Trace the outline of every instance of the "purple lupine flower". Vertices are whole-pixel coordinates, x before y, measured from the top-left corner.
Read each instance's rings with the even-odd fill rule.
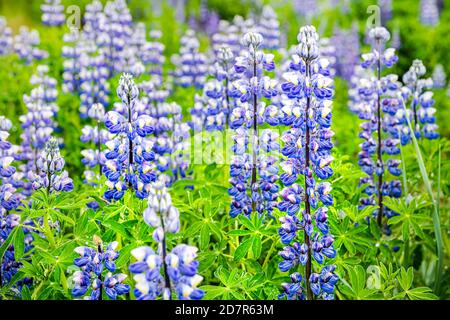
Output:
[[[280,29],[280,25],[276,14],[272,8],[268,5],[263,7],[262,13],[256,30],[261,34],[264,39],[264,41],[261,48],[265,49],[274,50],[279,49],[281,45],[280,40],[281,34]]]
[[[439,16],[439,9],[437,4],[437,0],[421,0],[420,3],[420,7],[419,11],[420,15],[420,20],[422,24],[429,26],[436,26],[439,22],[440,17]]]
[[[5,17],[1,16],[0,17],[0,56],[6,55],[11,53],[13,50],[13,42],[12,31],[10,27],[8,27],[7,22]]]
[[[392,1],[393,0],[378,0],[378,5],[381,9],[381,21],[382,25],[386,26],[387,22],[392,19],[393,14]]]
[[[435,68],[434,68],[432,76],[434,89],[435,88],[437,89],[441,89],[445,88],[446,84],[446,74],[444,68],[442,64],[436,64]]]
[[[232,147],[234,154],[230,170],[231,175],[229,193],[233,198],[229,214],[233,217],[242,214],[249,217],[252,212],[261,215],[266,212],[270,217],[276,202],[278,187],[276,181],[278,177],[278,169],[270,152],[279,150],[279,145],[269,142],[276,139],[275,134],[269,129],[263,130],[261,137],[257,128],[265,122],[275,126],[278,121],[271,121],[275,118],[271,110],[275,106],[267,105],[262,101],[262,97],[269,100],[278,94],[276,87],[278,82],[264,75],[264,71],[270,72],[276,68],[273,59],[273,55],[264,53],[259,49],[263,42],[263,37],[258,33],[250,32],[245,34],[242,40],[243,46],[247,48],[240,56],[236,58],[234,68],[238,78],[233,81],[230,87],[230,97],[234,99],[232,103],[234,108],[231,112],[229,120],[230,128],[237,129],[233,139],[235,143]],[[250,140],[252,142],[251,151],[249,145]]]
[[[178,209],[172,205],[171,197],[166,188],[163,181],[159,181],[153,184],[152,194],[148,198],[148,206],[144,213],[144,219],[147,224],[154,228],[153,238],[158,244],[158,248],[156,252],[150,247],[139,247],[130,252],[137,261],[129,266],[129,270],[134,275],[134,279],[136,283],[134,291],[135,297],[139,300],[154,300],[160,296],[165,300],[171,300],[174,293],[179,300],[196,300],[200,299],[204,296],[204,292],[196,287],[204,279],[197,272],[199,263],[195,260],[198,248],[180,243],[169,252],[167,246],[166,238],[169,233],[178,233],[180,225]]]
[[[102,168],[105,164],[106,160],[105,153],[102,149],[103,145],[113,138],[112,137],[107,130],[101,128],[101,124],[104,122],[105,112],[103,105],[98,103],[89,108],[88,117],[96,122],[95,126],[87,125],[82,129],[82,134],[80,139],[83,144],[91,143],[92,147],[88,149],[84,149],[80,152],[83,157],[81,161],[86,167],[84,174],[87,183],[96,185],[100,178],[102,172]]]
[[[199,51],[200,44],[193,30],[188,30],[181,38],[180,54],[173,55],[171,59],[173,64],[175,65],[175,69],[173,73],[175,84],[184,87],[188,87],[193,86],[200,89],[202,89],[208,72],[207,59],[206,55],[200,52]]]
[[[25,64],[29,65],[35,60],[40,60],[44,59],[48,57],[48,53],[45,51],[38,48],[40,43],[40,39],[39,34],[37,30],[29,30],[26,26],[22,26],[19,31],[19,33],[14,38],[14,51]]]
[[[98,28],[99,32],[96,38],[96,42],[99,47],[102,54],[107,62],[110,76],[117,73],[126,71],[126,53],[127,43],[132,35],[132,17],[128,8],[125,0],[116,0],[114,1],[108,1],[104,7],[103,14],[98,17]]]
[[[285,159],[281,164],[283,172],[279,177],[285,187],[280,193],[282,199],[278,204],[279,211],[288,213],[285,217],[280,218],[281,226],[279,233],[282,243],[287,245],[279,254],[283,259],[278,266],[281,271],[286,272],[300,264],[306,266],[304,276],[296,272],[291,275],[291,283],[282,283],[283,292],[278,298],[313,300],[314,296],[323,299],[333,297],[334,283],[330,287],[329,293],[316,286],[313,260],[320,265],[325,264],[325,258],[333,258],[337,255],[333,247],[333,240],[327,223],[328,217],[328,207],[334,203],[331,194],[332,188],[330,182],[322,181],[332,177],[333,171],[330,166],[333,159],[331,155],[333,133],[330,128],[332,114],[331,109],[334,87],[326,60],[319,55],[319,38],[314,26],[301,27],[298,37],[299,43],[291,58],[290,68],[283,76],[281,87],[282,93],[280,122],[289,128],[282,135],[283,146],[281,152]],[[304,176],[305,186],[298,185],[297,181],[300,175]]]
[[[405,103],[409,102],[410,108],[405,111],[402,107],[394,116],[393,122],[398,121],[398,127],[392,127],[391,133],[395,138],[400,139],[402,146],[410,142],[410,130],[407,120],[407,116],[413,127],[416,138],[424,137],[428,139],[436,139],[440,135],[436,132],[437,126],[435,126],[435,114],[436,110],[434,106],[433,92],[427,91],[433,87],[433,80],[430,78],[423,78],[426,72],[426,69],[421,60],[414,60],[412,65],[408,71],[404,74],[403,78],[404,86],[401,93]]]
[[[351,29],[347,30],[339,29],[335,30],[332,42],[335,44],[336,52],[336,74],[342,77],[348,81],[350,81],[355,69],[355,67],[359,65],[360,53],[360,44],[358,28],[357,24],[354,23]]]
[[[112,111],[108,112],[105,117],[105,125],[108,130],[115,137],[106,143],[108,149],[105,154],[107,160],[103,165],[102,170],[108,180],[106,184],[109,188],[104,195],[107,200],[117,200],[122,198],[126,189],[130,188],[135,191],[138,198],[143,199],[147,197],[150,189],[150,183],[156,180],[156,175],[153,162],[155,157],[153,150],[153,142],[145,138],[150,134],[154,132],[153,119],[149,116],[145,114],[139,115],[136,109],[139,94],[139,90],[130,74],[123,74],[120,79],[119,85],[117,89],[117,93],[123,104],[124,108],[124,112]]]
[[[389,217],[396,214],[383,205],[383,198],[387,196],[396,197],[400,196],[396,189],[391,188],[392,184],[388,182],[386,168],[390,174],[398,175],[402,172],[398,169],[399,161],[392,161],[384,162],[383,154],[394,156],[400,153],[398,145],[401,142],[389,133],[398,128],[398,120],[395,116],[402,108],[401,99],[398,94],[401,87],[396,76],[391,74],[382,76],[383,69],[391,67],[398,59],[393,48],[383,49],[390,37],[389,32],[383,27],[377,27],[370,30],[369,34],[373,47],[371,52],[362,55],[363,61],[362,66],[370,71],[359,82],[357,89],[360,101],[357,110],[359,118],[365,120],[360,126],[362,130],[358,136],[363,139],[358,163],[367,176],[360,180],[360,185],[366,185],[364,192],[369,196],[361,199],[360,208],[369,205],[378,205],[379,209],[374,211],[379,226],[384,227],[384,231],[388,233],[388,227],[383,222],[383,216]],[[399,181],[395,180],[395,184],[399,184]]]
[[[63,157],[60,154],[58,143],[57,139],[51,138],[46,144],[45,149],[42,151],[37,159],[36,164],[38,171],[33,180],[32,185],[33,189],[36,190],[43,188],[47,189],[48,193],[57,192],[68,192],[72,191],[74,187],[72,179],[69,178],[68,173],[64,169],[65,162]]]
[[[46,144],[50,139],[52,135],[57,128],[57,125],[54,119],[58,111],[58,107],[55,103],[57,97],[56,80],[48,75],[48,66],[44,65],[37,66],[37,74],[33,75],[30,82],[37,87],[32,89],[29,95],[24,95],[23,99],[27,107],[27,113],[19,117],[23,131],[21,135],[22,141],[15,156],[16,160],[24,161],[23,165],[19,166],[19,171],[16,180],[22,180],[21,193],[25,196],[30,196],[32,188],[32,182],[38,172],[37,161],[40,152],[44,150]]]
[[[45,3],[40,6],[42,13],[41,19],[43,24],[49,26],[62,26],[65,21],[64,7],[61,3],[61,0],[45,0]]]
[[[239,33],[239,28],[233,23],[225,20],[221,20],[219,24],[218,29],[216,33],[212,35],[211,40],[212,44],[212,48],[216,55],[217,56],[224,46],[230,49],[233,56],[237,56],[240,52],[241,48]]]
[[[85,246],[77,247],[74,251],[81,256],[74,260],[74,265],[81,268],[73,274],[72,278],[73,282],[72,295],[77,298],[82,296],[86,300],[103,300],[103,292],[111,300],[116,300],[118,296],[126,294],[130,291],[129,285],[123,283],[127,275],[120,273],[115,273],[117,268],[115,262],[119,256],[119,252],[115,251],[119,244],[115,242],[108,244],[105,249],[100,238],[94,235],[94,240],[95,248]]]

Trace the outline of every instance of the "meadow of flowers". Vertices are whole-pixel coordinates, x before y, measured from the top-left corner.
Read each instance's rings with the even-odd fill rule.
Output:
[[[0,0],[0,300],[278,300],[429,300],[450,298],[450,199],[450,88],[445,77],[449,70],[450,4],[437,0],[406,1],[296,0],[289,1],[123,0],[57,0],[21,1]]]

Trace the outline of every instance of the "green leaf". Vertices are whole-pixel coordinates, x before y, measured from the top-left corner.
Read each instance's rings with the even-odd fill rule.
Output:
[[[243,236],[252,234],[252,232],[248,230],[243,230],[237,229],[239,230],[230,230],[232,231],[228,232],[228,235],[239,236]]]
[[[250,219],[242,215],[238,215],[240,216],[238,218],[241,223],[250,230],[254,230],[255,228],[253,224],[250,220]]]
[[[257,259],[260,257],[262,249],[262,244],[261,237],[258,235],[256,235],[251,238],[253,238],[252,245],[252,250],[254,258]]]
[[[13,244],[14,244],[14,254],[15,260],[20,261],[24,254],[25,245],[24,240],[24,234],[23,230],[21,226],[16,227],[16,229],[18,229],[15,236]]]
[[[21,295],[22,300],[31,300],[31,294],[29,289],[27,285],[23,285],[25,286],[22,286]]]
[[[19,228],[15,227],[17,228],[13,228],[13,229],[7,238],[0,247],[0,259],[1,261],[6,251],[13,242],[16,234]]]
[[[418,287],[407,291],[406,293],[408,297],[412,300],[437,300],[438,298],[437,296],[433,294],[430,288],[426,287]]]
[[[215,299],[221,296],[227,292],[227,289],[223,287],[208,285],[204,285],[206,286],[201,286],[200,289],[205,291],[205,298],[206,300],[210,300]]]
[[[209,226],[206,224],[204,224],[201,230],[200,235],[200,250],[206,250],[208,247],[210,240],[210,233]]]
[[[251,238],[249,238],[245,240],[236,248],[234,255],[234,260],[237,261],[241,260],[247,253],[250,248],[253,239]]]

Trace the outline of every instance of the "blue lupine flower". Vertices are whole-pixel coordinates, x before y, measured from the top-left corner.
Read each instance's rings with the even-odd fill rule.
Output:
[[[278,178],[278,169],[270,152],[279,151],[278,136],[269,129],[264,130],[258,136],[258,127],[266,122],[274,126],[279,122],[273,119],[278,116],[278,110],[274,110],[275,106],[268,106],[262,101],[262,97],[270,99],[278,94],[276,89],[277,81],[263,75],[264,71],[274,71],[273,55],[264,53],[259,50],[264,38],[258,33],[251,32],[244,35],[241,43],[247,48],[236,60],[234,67],[237,79],[232,82],[229,93],[231,98],[234,98],[233,107],[229,119],[230,128],[237,130],[233,139],[235,143],[232,147],[232,151],[236,154],[233,158],[230,170],[232,188],[229,188],[229,193],[233,198],[230,211],[230,216],[235,217],[241,213],[247,216],[256,211],[261,216],[265,211],[270,217],[276,202],[278,186],[275,182]],[[251,151],[249,144],[250,140],[252,142]]]
[[[173,63],[176,67],[173,73],[175,84],[184,87],[188,87],[193,86],[199,89],[203,88],[208,71],[207,58],[205,54],[199,52],[199,42],[193,30],[188,30],[181,39],[180,51],[178,55],[173,55],[171,59]]]
[[[132,17],[125,0],[115,0],[113,1],[108,1],[103,8],[103,13],[99,16],[95,16],[95,12],[100,8],[100,4],[97,8],[93,8],[92,16],[98,19],[98,27],[95,23],[89,30],[99,30],[96,40],[97,45],[100,47],[106,61],[107,61],[110,77],[116,73],[128,71],[126,59],[127,55],[126,49],[126,45],[132,36]]]
[[[392,18],[393,12],[392,4],[392,0],[378,0],[378,4],[381,10],[381,21],[382,25],[386,26],[387,22]]]
[[[145,66],[148,68],[148,72],[153,76],[159,76],[159,77],[163,75],[163,65],[165,61],[164,51],[166,46],[159,41],[162,35],[159,30],[153,30],[149,33],[151,41],[145,43],[140,54],[140,58]]]
[[[64,10],[64,6],[61,4],[61,0],[45,0],[45,3],[41,5],[42,16],[41,18],[44,25],[51,26],[60,26],[64,24],[65,20]]]
[[[29,30],[26,26],[22,26],[19,31],[19,33],[14,38],[14,50],[21,60],[23,60],[27,65],[31,64],[35,60],[40,60],[44,59],[48,57],[48,53],[45,51],[38,48],[40,43],[40,39],[39,34],[37,30]]]
[[[259,23],[257,27],[257,31],[261,34],[264,39],[261,47],[265,49],[269,49],[274,50],[279,49],[281,44],[280,42],[281,34],[280,29],[280,25],[277,16],[272,7],[267,5],[263,7],[263,8]]]
[[[281,150],[282,155],[287,158],[281,165],[283,172],[279,177],[285,187],[280,193],[282,198],[278,205],[279,210],[288,214],[280,219],[281,225],[279,232],[282,244],[288,245],[278,254],[284,259],[279,263],[280,270],[286,272],[294,268],[299,264],[306,265],[307,272],[303,277],[296,272],[291,275],[292,284],[282,284],[284,292],[279,298],[296,299],[313,299],[313,295],[324,299],[328,297],[317,286],[318,279],[313,272],[314,267],[313,260],[319,264],[325,264],[325,258],[335,258],[336,252],[333,247],[333,238],[329,233],[327,207],[334,203],[331,194],[332,187],[329,182],[317,182],[316,180],[324,180],[330,178],[334,171],[329,167],[333,159],[331,155],[333,133],[330,128],[331,124],[331,107],[333,92],[333,82],[329,77],[328,65],[323,57],[319,56],[319,39],[314,27],[308,26],[300,29],[298,37],[299,44],[290,64],[290,69],[283,75],[281,109],[280,122],[290,128],[283,133],[282,140],[284,144]],[[305,184],[303,188],[296,183],[300,175],[304,176]],[[334,289],[334,282],[330,291]]]
[[[241,49],[240,39],[239,32],[239,27],[233,23],[222,19],[219,23],[218,29],[216,33],[212,35],[211,39],[212,43],[211,45],[213,50],[217,56],[222,50],[223,46],[229,48],[233,56],[237,56]]]
[[[204,129],[208,131],[223,131],[226,125],[228,109],[228,104],[224,93],[225,89],[223,87],[222,83],[217,80],[213,79],[207,81],[203,90],[203,95],[201,96],[197,94],[195,96],[195,103],[191,111],[192,118],[191,125],[194,131],[200,131]]]
[[[358,26],[354,23],[351,29],[345,30],[339,28],[335,29],[332,40],[332,42],[336,44],[335,47],[336,64],[335,66],[337,75],[342,77],[350,82],[357,66],[359,66],[360,52],[360,44]]]
[[[397,60],[394,49],[390,48],[383,50],[384,44],[391,38],[389,33],[384,27],[377,27],[370,30],[369,35],[372,40],[373,48],[370,53],[363,54],[363,67],[371,71],[362,78],[357,88],[360,100],[356,109],[359,118],[368,121],[361,124],[362,131],[359,135],[364,141],[361,145],[361,151],[359,155],[359,164],[367,176],[360,180],[360,185],[364,185],[368,198],[361,199],[360,208],[370,205],[378,205],[380,209],[374,212],[381,228],[383,215],[390,216],[390,211],[383,206],[383,196],[390,196],[400,197],[397,188],[394,193],[387,182],[386,170],[395,176],[401,175],[401,171],[398,167],[400,163],[398,160],[391,159],[385,162],[381,155],[396,155],[400,153],[398,136],[399,120],[397,115],[402,113],[403,109],[399,96],[400,86],[395,75],[381,76],[383,68],[392,66]],[[396,181],[396,185],[401,183]]]
[[[421,78],[426,73],[426,69],[421,60],[415,60],[407,73],[403,77],[403,81],[405,85],[402,89],[402,97],[405,103],[409,102],[409,108],[405,111],[403,107],[394,114],[395,118],[391,120],[394,125],[397,124],[397,127],[392,126],[392,135],[400,140],[403,146],[410,142],[410,130],[407,120],[407,116],[413,127],[416,138],[424,137],[428,139],[434,139],[439,137],[439,134],[436,132],[437,126],[435,126],[435,113],[433,93],[426,90],[432,88],[433,84],[433,80],[429,78]]]
[[[2,16],[0,16],[0,56],[6,55],[11,53],[13,49],[13,42],[12,31],[10,27],[7,24],[6,18]]]
[[[197,272],[199,263],[195,259],[197,255],[197,248],[183,244],[176,245],[169,253],[167,246],[166,238],[168,233],[178,233],[180,225],[178,209],[172,205],[171,197],[166,188],[164,181],[159,181],[153,184],[152,194],[148,198],[148,206],[144,213],[144,219],[147,224],[154,228],[153,237],[158,244],[158,250],[155,252],[151,247],[139,247],[131,251],[132,255],[137,261],[129,266],[130,272],[134,274],[135,285],[134,294],[138,300],[154,300],[160,297],[166,300],[171,300],[174,293],[179,300],[197,300],[203,298],[204,292],[196,287],[204,279]]]
[[[41,65],[37,67],[37,74],[32,76],[30,83],[37,86],[32,89],[30,95],[24,95],[23,99],[27,107],[27,113],[19,117],[23,131],[21,135],[22,142],[15,155],[16,160],[24,161],[24,164],[18,167],[17,180],[23,180],[20,186],[21,192],[25,197],[31,195],[32,182],[39,170],[36,166],[38,156],[44,149],[46,144],[50,139],[52,135],[57,128],[57,125],[54,119],[58,111],[58,107],[55,103],[57,97],[56,80],[48,76],[49,68],[45,65]]]
[[[294,0],[293,3],[293,7],[295,12],[300,15],[306,18],[307,21],[310,22],[314,16],[315,17],[319,12],[318,1],[316,0]]]
[[[433,71],[432,77],[433,83],[433,87],[437,89],[441,89],[445,88],[446,84],[446,76],[444,68],[442,65],[443,64],[436,64],[436,65]]]
[[[89,300],[103,300],[103,291],[110,300],[116,300],[118,296],[126,294],[130,291],[129,285],[123,283],[127,275],[120,273],[114,274],[117,268],[115,262],[120,255],[116,250],[118,243],[112,242],[104,248],[102,242],[98,237],[94,236],[95,248],[88,247],[84,246],[75,248],[75,252],[81,256],[74,260],[74,265],[81,269],[75,272],[72,277],[74,285],[72,291],[72,295],[77,298],[82,297]],[[105,275],[105,268],[107,271]]]
[[[102,168],[102,170],[108,180],[106,183],[109,189],[104,195],[107,200],[117,200],[122,198],[126,189],[130,188],[135,191],[138,198],[143,199],[148,196],[151,182],[156,180],[156,174],[154,170],[154,162],[155,156],[153,150],[153,142],[145,138],[150,134],[154,132],[153,121],[150,116],[143,114],[139,115],[136,109],[137,99],[139,94],[139,90],[133,80],[132,76],[124,73],[121,77],[117,92],[122,101],[124,107],[123,110],[108,112],[105,117],[105,125],[108,130],[115,137],[106,143],[108,149],[105,154],[106,160]]]
[[[85,179],[86,182],[95,186],[97,185],[102,172],[102,168],[106,162],[105,152],[102,150],[102,146],[110,140],[111,136],[107,130],[101,128],[100,124],[103,123],[105,115],[105,111],[102,104],[99,103],[94,105],[89,109],[88,116],[90,118],[96,122],[96,126],[87,125],[82,130],[82,134],[80,138],[83,144],[92,144],[92,148],[88,149],[83,149],[81,152],[82,157],[81,162],[85,165],[86,169],[84,173]],[[95,210],[99,205],[95,202],[91,202],[87,206]]]
[[[422,24],[429,26],[436,26],[439,22],[439,9],[436,0],[421,0],[419,14],[420,12],[420,20]]]
[[[46,146],[37,159],[36,164],[38,171],[33,181],[33,189],[36,190],[43,188],[47,189],[49,193],[54,192],[67,192],[72,191],[74,187],[72,179],[69,178],[67,171],[63,170],[65,162],[63,157],[60,154],[57,140],[52,138],[47,142]]]

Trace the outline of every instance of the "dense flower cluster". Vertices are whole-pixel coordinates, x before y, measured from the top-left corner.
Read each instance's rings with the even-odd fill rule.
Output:
[[[335,63],[336,75],[337,75],[349,81],[353,75],[356,66],[359,65],[360,51],[360,43],[358,31],[358,27],[355,23],[350,30],[346,30],[339,28],[335,29],[334,34],[332,38],[332,43],[336,44],[335,49],[336,65]]]
[[[445,88],[446,84],[446,76],[444,68],[442,64],[437,64],[434,69],[433,72],[432,76],[433,84],[434,88],[439,89]]]
[[[180,53],[172,56],[172,62],[176,67],[173,73],[175,84],[184,87],[194,86],[196,88],[203,88],[208,71],[207,58],[205,54],[199,52],[200,44],[193,30],[188,30],[181,39],[180,49]]]
[[[162,34],[159,30],[153,30],[149,33],[151,41],[145,42],[142,48],[140,58],[142,62],[148,69],[149,74],[155,77],[162,77],[163,73],[163,65],[165,61],[164,51],[166,47],[160,41]]]
[[[64,170],[65,160],[60,154],[58,143],[56,139],[52,138],[47,142],[44,150],[40,154],[36,161],[36,165],[38,172],[34,177],[32,186],[34,190],[43,188],[47,189],[49,193],[62,191],[67,192],[72,191],[74,187],[72,180],[68,177],[68,172]]]
[[[387,22],[391,19],[393,15],[392,0],[378,0],[378,4],[381,10],[381,21],[382,25],[386,26]]]
[[[293,3],[293,7],[295,12],[300,15],[305,17],[309,23],[319,12],[319,8],[318,5],[317,0],[294,0]]]
[[[44,25],[53,26],[60,26],[64,24],[65,20],[64,10],[64,6],[61,4],[61,0],[45,0],[45,3],[41,5],[42,16],[41,18]]]
[[[117,93],[123,104],[122,110],[108,112],[105,117],[105,125],[108,130],[115,137],[106,143],[107,149],[105,153],[106,161],[102,169],[108,180],[106,183],[109,189],[104,195],[107,200],[116,200],[121,199],[128,188],[134,190],[139,199],[143,199],[148,196],[150,188],[150,183],[156,180],[156,175],[153,162],[155,157],[153,150],[153,142],[145,138],[154,131],[152,118],[145,114],[138,115],[136,108],[139,90],[130,74],[122,74],[119,85],[117,89]]]
[[[0,209],[1,213],[13,210],[19,205],[19,199],[16,193],[13,177],[16,172],[16,169],[13,165],[14,158],[12,152],[12,144],[8,140],[10,128],[11,130],[12,125],[11,121],[3,116],[0,116]]]
[[[434,107],[433,92],[427,90],[433,88],[433,81],[429,78],[421,78],[426,74],[426,69],[421,60],[415,60],[407,73],[403,76],[404,87],[402,89],[402,94],[405,104],[409,101],[410,108],[408,110],[400,109],[395,116],[399,121],[399,128],[392,128],[392,134],[395,138],[399,138],[403,146],[407,144],[411,138],[409,126],[407,121],[407,117],[413,126],[416,138],[424,137],[428,139],[435,139],[439,137],[437,131],[438,127],[435,123],[435,115],[436,110]]]
[[[277,16],[272,7],[268,6],[264,6],[260,19],[259,23],[256,29],[262,36],[264,40],[260,48],[276,50],[280,48],[280,36],[281,38],[280,25]]]
[[[264,129],[259,136],[259,126],[265,123],[272,125],[278,125],[277,108],[273,105],[267,106],[262,97],[268,100],[277,95],[276,81],[268,76],[264,76],[264,71],[272,72],[275,68],[272,54],[266,54],[259,49],[263,41],[263,37],[258,33],[251,32],[244,35],[241,42],[246,49],[236,60],[234,67],[239,78],[231,83],[230,96],[234,99],[229,121],[230,128],[236,129],[236,133],[233,137],[234,143],[232,150],[235,155],[233,156],[230,169],[230,184],[229,193],[233,198],[229,214],[233,217],[242,214],[249,217],[252,212],[260,214],[266,213],[270,216],[276,202],[278,186],[275,182],[278,178],[278,170],[275,157],[269,154],[279,149],[278,134],[268,129]]]
[[[2,16],[0,16],[0,56],[2,56],[8,54],[12,51],[13,47],[13,41],[12,32],[11,28],[7,25],[7,23],[6,19]]]
[[[74,260],[74,264],[81,269],[73,274],[73,280],[74,286],[71,293],[75,297],[83,297],[87,300],[103,300],[103,291],[109,299],[116,300],[118,296],[126,294],[130,291],[129,285],[123,283],[128,275],[120,273],[115,273],[117,268],[115,262],[120,255],[116,250],[118,243],[112,242],[104,248],[103,244],[99,238],[94,236],[95,247],[93,248],[84,246],[75,248],[75,252],[81,256]]]
[[[132,255],[137,261],[129,266],[129,270],[133,273],[136,284],[134,291],[135,297],[139,300],[154,300],[160,297],[166,300],[171,300],[174,293],[179,300],[197,300],[203,298],[204,292],[196,287],[204,279],[197,272],[199,263],[195,259],[198,248],[183,244],[176,245],[169,253],[167,246],[167,240],[166,238],[168,233],[177,233],[180,227],[179,214],[178,209],[172,205],[172,201],[170,195],[165,187],[163,182],[159,181],[154,185],[148,200],[148,206],[144,213],[144,220],[149,226],[154,227],[153,238],[158,244],[158,248],[156,252],[150,247],[139,247],[131,251]]]
[[[439,22],[439,10],[437,4],[437,0],[421,0],[420,3],[420,10],[419,8],[420,15],[420,19],[421,23],[425,25],[434,26],[438,24]]]
[[[35,86],[31,91],[29,95],[24,95],[23,101],[27,107],[27,113],[19,117],[23,131],[21,135],[22,142],[15,156],[16,159],[25,162],[19,168],[18,180],[22,180],[23,183],[21,193],[26,196],[31,195],[32,183],[34,176],[38,171],[36,164],[40,152],[44,149],[46,144],[50,139],[52,135],[57,128],[57,125],[54,119],[58,111],[58,107],[55,103],[58,93],[56,89],[56,80],[48,75],[49,70],[47,65],[41,65],[37,67],[37,74],[33,75],[29,82]]]
[[[222,49],[225,46],[229,48],[234,56],[238,55],[241,49],[240,38],[239,33],[240,35],[240,29],[235,23],[224,20],[221,20],[217,31],[212,37],[211,41],[212,43],[212,49],[215,53],[217,55]]]
[[[397,130],[397,121],[395,117],[399,109],[403,108],[398,93],[401,88],[396,75],[390,74],[382,77],[382,69],[392,67],[398,59],[393,48],[382,49],[391,36],[384,27],[377,27],[370,30],[369,35],[373,44],[372,52],[361,55],[363,59],[362,67],[373,71],[367,78],[361,78],[359,83],[358,90],[360,101],[357,108],[359,118],[366,121],[361,126],[360,138],[364,140],[362,144],[358,162],[366,176],[361,179],[360,183],[363,187],[367,197],[361,199],[360,207],[377,204],[379,208],[373,212],[376,217],[380,228],[383,224],[383,215],[389,218],[397,214],[383,205],[383,197],[388,196],[398,198],[402,193],[400,181],[395,179],[391,181],[386,180],[388,172],[396,177],[401,175],[400,161],[393,158],[385,160],[382,155],[396,156],[400,153],[399,145],[400,141],[388,133]],[[384,232],[389,233],[389,228],[385,225]]]
[[[48,53],[45,51],[38,48],[40,43],[40,39],[39,34],[37,30],[30,30],[25,26],[20,27],[19,33],[14,38],[14,50],[21,60],[22,60],[27,64],[31,64],[35,60],[40,60],[44,59],[48,57]]]
[[[108,1],[104,7],[102,13],[95,16],[95,12],[101,7],[101,4],[97,4],[96,7],[92,7],[92,17],[98,20],[98,30],[96,26],[97,23],[92,23],[92,27],[88,29],[95,33],[97,29],[96,42],[100,49],[100,51],[107,63],[110,75],[121,72],[127,71],[126,66],[126,54],[127,42],[132,36],[132,18],[125,0],[115,0],[113,1]]]
[[[321,269],[320,273],[314,273],[315,269],[324,263],[326,258],[333,258],[337,255],[333,247],[333,237],[329,232],[327,221],[327,206],[332,205],[331,183],[317,181],[329,179],[333,173],[330,165],[333,159],[331,155],[333,133],[330,128],[332,115],[331,109],[334,87],[327,68],[328,63],[319,57],[319,38],[314,26],[301,27],[298,37],[299,44],[291,59],[290,70],[284,74],[281,86],[283,94],[280,122],[290,128],[280,137],[284,144],[281,151],[286,158],[281,164],[283,172],[279,177],[285,188],[280,192],[281,201],[278,205],[279,210],[287,213],[285,217],[280,218],[282,225],[279,231],[282,244],[287,245],[279,254],[284,260],[278,265],[281,271],[286,272],[300,265],[306,266],[304,276],[295,271],[291,276],[292,284],[283,283],[284,292],[279,298],[312,300],[314,296],[325,299],[332,299],[338,277],[333,273],[335,266],[327,266]],[[300,176],[304,176],[304,187],[297,183]]]
[[[102,149],[104,144],[108,142],[111,138],[107,130],[101,128],[101,124],[104,122],[105,112],[103,105],[98,103],[93,105],[88,114],[89,117],[96,122],[96,126],[86,125],[82,130],[81,141],[85,144],[91,144],[93,148],[87,149],[83,149],[81,153],[83,157],[81,161],[86,167],[84,174],[87,182],[95,184],[95,180],[98,180],[102,170],[102,166],[106,163],[106,158],[103,150]]]
[[[216,33],[218,29],[220,21],[220,17],[216,11],[212,10],[207,7],[207,1],[201,0],[200,5],[200,13],[198,17],[191,15],[189,21],[189,27],[197,32],[203,31],[207,33],[206,34],[210,36]]]

